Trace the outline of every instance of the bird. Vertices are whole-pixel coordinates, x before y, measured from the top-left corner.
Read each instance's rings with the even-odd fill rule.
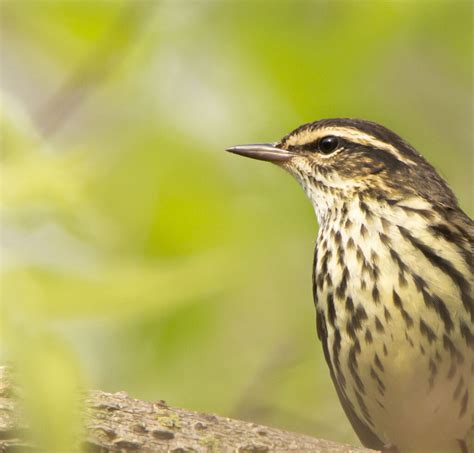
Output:
[[[314,207],[319,227],[315,247],[312,276],[317,332],[337,395],[347,417],[363,445],[376,450],[401,453],[474,453],[474,337],[473,264],[474,222],[460,207],[452,190],[431,164],[413,147],[396,133],[375,122],[351,118],[334,118],[305,123],[276,142],[234,146],[226,149],[231,153],[276,164],[296,178]]]

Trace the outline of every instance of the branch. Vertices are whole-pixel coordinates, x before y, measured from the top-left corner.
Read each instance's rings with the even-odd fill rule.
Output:
[[[111,393],[92,391],[85,397],[84,424],[85,428],[81,444],[84,451],[108,453],[115,452],[154,453],[163,452],[184,453],[219,452],[258,453],[278,451],[295,451],[337,453],[370,453],[371,450],[361,449],[243,421],[171,407],[164,402],[148,402],[130,398],[125,392]],[[14,397],[15,391],[7,368],[0,366],[0,452],[17,451],[29,446],[29,451],[35,451],[34,446],[27,442],[28,426],[20,414],[18,400]]]

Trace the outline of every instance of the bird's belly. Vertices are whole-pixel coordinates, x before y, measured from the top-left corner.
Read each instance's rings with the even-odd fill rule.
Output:
[[[354,373],[347,367],[347,395],[360,415],[365,418],[369,413],[369,421],[377,435],[388,444],[396,444],[400,451],[429,451],[456,451],[453,446],[457,439],[464,439],[472,423],[473,404],[466,400],[473,389],[470,366],[457,364],[454,373],[451,368],[451,357],[438,348],[439,355],[431,357],[420,352],[420,345],[413,345],[400,335],[389,333],[375,338],[373,347],[369,347],[361,342],[361,351],[357,360],[357,370],[362,386],[358,385]],[[349,358],[351,347],[349,343],[343,353]],[[375,353],[380,360],[374,361]]]
[[[469,321],[455,292],[448,284],[444,293],[437,291],[449,313],[428,305],[436,302],[425,287],[418,288],[413,276],[401,281],[399,274],[388,269],[375,280],[366,272],[349,268],[347,281],[341,285],[344,280],[344,270],[329,267],[333,284],[322,284],[319,301],[324,308],[328,334],[328,342],[332,365],[337,379],[358,417],[387,445],[393,444],[402,452],[459,452],[458,440],[465,439],[474,421],[474,351],[459,327]]]

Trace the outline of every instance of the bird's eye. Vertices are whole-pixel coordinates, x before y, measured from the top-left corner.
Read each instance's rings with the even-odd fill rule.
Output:
[[[327,154],[328,154],[336,150],[339,144],[338,138],[334,136],[328,136],[321,138],[319,141],[319,148],[322,153]]]

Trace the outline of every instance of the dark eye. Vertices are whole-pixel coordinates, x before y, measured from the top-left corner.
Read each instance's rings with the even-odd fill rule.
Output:
[[[327,154],[331,153],[332,152],[338,148],[339,142],[337,137],[333,136],[328,136],[321,138],[319,141],[319,148],[322,153]]]

